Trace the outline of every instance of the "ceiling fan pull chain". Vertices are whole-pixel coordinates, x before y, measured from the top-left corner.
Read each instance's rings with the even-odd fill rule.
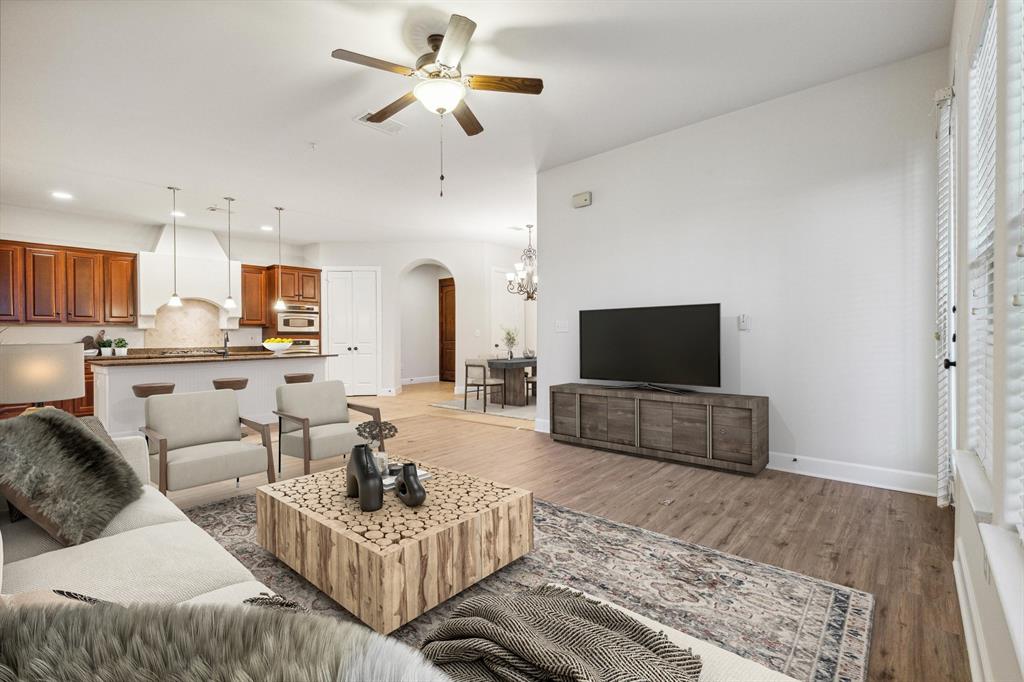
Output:
[[[439,116],[440,120],[440,197],[444,197],[443,184],[445,179],[444,172],[444,140],[443,136],[444,130],[444,113]]]

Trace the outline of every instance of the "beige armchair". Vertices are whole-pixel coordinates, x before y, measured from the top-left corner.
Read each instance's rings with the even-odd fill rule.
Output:
[[[276,396],[278,409],[274,412],[280,419],[279,456],[278,470],[282,469],[280,454],[303,459],[304,473],[309,475],[311,461],[339,455],[347,455],[354,445],[367,442],[355,432],[358,424],[349,421],[349,409],[370,415],[379,424],[381,420],[380,409],[348,402],[343,381],[325,381],[320,382],[287,384],[277,387]],[[383,442],[380,449],[384,451]]]
[[[157,480],[160,492],[179,490],[265,471],[269,482],[274,483],[275,477],[269,426],[239,416],[236,394],[232,389],[205,392],[155,395],[145,399],[146,425],[140,428],[149,440],[151,478]],[[263,444],[258,445],[241,441],[240,425],[245,425],[261,435]]]
[[[492,391],[496,389],[501,392],[501,408],[505,408],[504,380],[492,376],[488,363],[486,359],[466,359],[465,364],[464,397],[464,410],[468,410],[468,395],[471,389],[474,389],[478,398],[483,391],[483,412],[486,413],[488,399]]]

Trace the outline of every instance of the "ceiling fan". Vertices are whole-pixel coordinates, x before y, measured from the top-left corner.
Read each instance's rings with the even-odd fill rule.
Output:
[[[467,89],[539,95],[544,87],[540,78],[529,78],[462,74],[461,61],[476,26],[475,22],[461,15],[452,14],[445,34],[431,34],[427,40],[430,51],[418,57],[415,69],[338,48],[331,53],[334,58],[387,71],[408,77],[414,76],[421,81],[410,91],[365,119],[373,123],[381,123],[410,105],[414,100],[418,100],[429,110],[439,114],[452,113],[467,135],[472,136],[484,131],[482,126],[465,101]]]

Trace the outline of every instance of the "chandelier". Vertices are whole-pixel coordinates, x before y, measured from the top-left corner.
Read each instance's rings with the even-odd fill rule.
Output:
[[[514,271],[506,274],[508,292],[517,295],[523,296],[525,300],[536,300],[538,291],[537,258],[538,253],[532,242],[532,233],[533,225],[527,225],[529,242],[521,257],[521,262],[515,263]]]

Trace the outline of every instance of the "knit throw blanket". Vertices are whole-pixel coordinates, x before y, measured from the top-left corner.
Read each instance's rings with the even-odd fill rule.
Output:
[[[506,682],[524,682],[537,680],[594,681],[598,680],[668,682],[697,682],[702,666],[700,658],[670,642],[663,633],[656,632],[616,609],[589,599],[574,590],[556,586],[543,586],[512,597],[484,596],[468,599],[454,609],[451,617],[427,637],[421,653],[457,682],[487,680]]]

